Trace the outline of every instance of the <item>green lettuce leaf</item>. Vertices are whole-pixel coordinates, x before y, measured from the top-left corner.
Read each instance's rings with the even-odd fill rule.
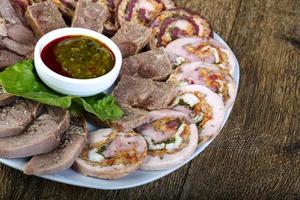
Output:
[[[45,104],[59,107],[64,108],[77,108],[71,110],[81,110],[83,109],[95,115],[102,120],[116,120],[122,117],[123,113],[121,109],[116,102],[113,96],[105,94],[99,94],[95,96],[84,98],[63,95],[56,92],[47,87],[37,76],[34,70],[33,61],[31,60],[25,60],[5,69],[4,71],[0,73],[0,83],[5,90],[7,92],[14,95],[39,102]]]

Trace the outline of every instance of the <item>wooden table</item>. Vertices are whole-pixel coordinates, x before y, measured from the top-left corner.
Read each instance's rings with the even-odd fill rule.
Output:
[[[177,0],[178,4],[200,12],[212,23],[214,30],[222,36],[232,48],[239,60],[241,68],[241,79],[238,97],[229,121],[221,133],[207,149],[190,163],[168,176],[150,184],[132,189],[116,191],[104,191],[75,187],[24,175],[19,171],[0,165],[0,199],[69,199],[73,200],[82,199],[92,200],[109,199],[177,199],[226,199],[247,198],[255,199],[261,197],[265,199],[300,199],[300,39],[300,0]]]

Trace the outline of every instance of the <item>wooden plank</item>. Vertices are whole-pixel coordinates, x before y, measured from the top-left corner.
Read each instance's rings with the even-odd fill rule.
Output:
[[[300,64],[299,43],[300,35],[298,31],[300,19],[300,2],[295,0],[275,1],[269,0],[263,1],[257,0],[249,1],[243,0],[228,41],[238,57],[241,65],[241,74],[240,89],[237,101],[230,119],[226,127],[207,150],[192,163],[181,198],[186,199],[206,198],[217,199],[251,198],[300,199],[300,160],[300,116]]]

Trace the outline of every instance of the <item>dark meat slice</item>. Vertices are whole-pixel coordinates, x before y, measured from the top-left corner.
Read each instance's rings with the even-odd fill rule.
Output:
[[[112,39],[119,47],[122,53],[122,56],[125,57],[131,56],[137,53],[143,48],[150,42],[150,38],[152,34],[152,29],[148,28],[143,25],[134,23],[126,22],[125,22],[118,31],[112,38]]]
[[[130,21],[136,23],[140,23],[144,25],[146,25],[158,14],[162,12],[167,9],[173,8],[175,7],[175,3],[171,0],[155,0],[157,1],[149,0],[145,0],[141,1],[137,0],[121,0],[118,6],[117,12],[117,16],[118,24],[122,26],[125,21]]]
[[[72,166],[75,160],[83,149],[86,144],[87,140],[87,134],[88,134],[86,121],[83,119],[71,119],[70,126],[64,135],[62,140],[62,144],[57,148],[51,152],[44,154],[35,156],[28,162],[23,170],[25,174],[32,175],[40,175],[51,174],[62,171]]]
[[[146,52],[129,57],[124,59],[123,62],[121,70],[121,75],[128,75],[138,77],[146,78],[158,81],[166,80],[173,70],[169,59],[167,54],[164,52],[163,48],[157,48],[159,49],[154,49]]]
[[[27,20],[34,32],[38,37],[42,37],[45,34],[53,30],[66,27],[66,24],[61,14],[58,9],[53,2],[51,0],[39,3],[29,6],[25,14],[25,16]]]
[[[114,89],[112,94],[120,105],[128,105],[134,108],[137,108],[149,110],[153,110],[165,108],[169,107],[169,103],[173,100],[176,94],[175,86],[171,83],[160,82],[156,82],[149,79],[138,78],[125,75],[120,77],[121,79],[118,84]]]
[[[23,132],[25,129],[36,117],[40,111],[41,107],[42,106],[38,103],[28,100],[18,99],[13,103],[8,106],[1,108],[0,115],[0,138],[14,136],[19,134]]]
[[[7,21],[10,23],[14,24],[17,23],[21,23],[21,21],[18,17],[13,7],[9,1],[10,0],[0,0],[0,16],[1,16]]]
[[[33,32],[29,29],[23,25],[21,24],[13,24],[7,26],[7,31],[8,37],[17,42],[23,44],[31,46],[36,44],[37,40],[37,39]]]
[[[3,107],[1,106],[6,106],[10,104],[16,100],[17,98],[16,96],[6,93],[2,87],[0,85],[0,106]]]
[[[115,121],[111,121],[107,123],[110,125],[108,126],[120,131],[127,132],[131,131],[137,127],[149,122],[149,115],[148,117],[149,112],[144,110],[139,109],[130,107],[131,106],[124,106],[123,104],[122,109],[125,115],[120,119]]]
[[[51,107],[47,107],[47,112],[36,118],[22,134],[12,137],[4,138],[0,138],[0,157],[7,158],[20,158],[32,156],[47,153],[53,150],[58,147],[61,143],[61,139],[64,133],[67,129],[69,125],[69,112],[60,108]]]
[[[156,16],[148,25],[153,29],[153,37],[150,43],[150,46],[152,49],[157,47],[164,46],[168,45],[170,42],[179,38],[190,36],[195,36],[207,39],[213,37],[213,32],[211,27],[208,21],[196,13],[192,11],[186,9],[178,8],[173,8],[175,9],[170,9],[163,12]]]
[[[0,39],[2,37],[6,37],[7,35],[7,31],[5,19],[0,17]]]
[[[25,45],[17,42],[8,38],[4,38],[0,40],[0,46],[9,50],[19,55],[23,56],[30,57],[34,51],[34,45]]]
[[[90,29],[96,31],[102,34],[104,22],[108,19],[109,15],[109,11],[106,5],[96,1],[96,2],[92,0],[79,0],[77,4],[75,12],[72,23],[72,27],[77,27]]]
[[[0,69],[2,69],[6,67],[14,64],[19,61],[23,59],[23,57],[9,51],[5,50],[0,50]],[[1,44],[1,40],[0,42]]]

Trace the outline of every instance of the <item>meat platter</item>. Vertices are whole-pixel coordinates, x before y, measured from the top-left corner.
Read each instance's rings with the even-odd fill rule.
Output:
[[[0,162],[23,172],[28,175],[36,175],[47,179],[77,186],[100,189],[121,189],[134,187],[149,183],[169,174],[190,161],[202,152],[218,135],[228,119],[237,94],[239,81],[239,64],[229,46],[215,33],[207,20],[197,13],[184,8],[180,8],[171,0],[154,1],[150,0],[117,0],[113,1],[71,0],[66,1],[56,0],[1,0],[0,6]]]

